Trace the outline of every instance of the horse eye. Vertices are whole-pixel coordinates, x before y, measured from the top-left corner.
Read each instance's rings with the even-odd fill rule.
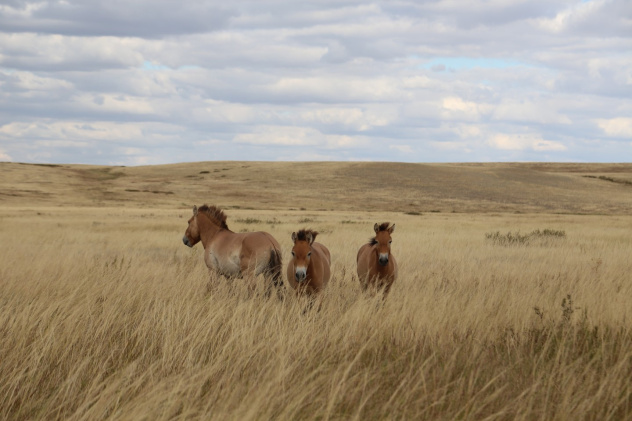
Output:
[[[392,240],[389,240],[389,244],[393,243],[392,242]]]
[[[296,256],[295,255],[294,251],[291,252],[292,256]]]
[[[310,257],[312,253],[310,252],[308,252],[307,257]]]

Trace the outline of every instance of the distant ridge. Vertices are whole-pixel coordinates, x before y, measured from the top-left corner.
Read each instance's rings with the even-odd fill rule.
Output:
[[[477,163],[431,164],[352,162],[235,162],[213,161],[137,167],[0,163],[0,206],[119,206],[179,208],[206,203],[215,204],[224,208],[395,211],[414,213],[435,212],[507,212],[595,214],[629,214],[632,207],[632,164],[528,163]]]

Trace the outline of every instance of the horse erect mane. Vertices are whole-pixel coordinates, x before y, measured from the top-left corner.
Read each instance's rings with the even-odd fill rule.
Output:
[[[316,240],[315,239],[318,234],[319,233],[310,229],[302,229],[297,232],[297,241],[307,241],[307,235],[310,234],[312,235],[312,240]]]
[[[389,227],[389,222],[384,222],[378,226],[378,232],[383,231],[387,231]],[[376,237],[373,237],[369,239],[369,243],[370,245],[374,245],[378,243],[378,242],[376,239]]]
[[[212,222],[224,229],[228,229],[226,222],[227,217],[226,216],[221,209],[214,206],[209,206],[205,204],[198,208],[198,212],[202,212],[203,213],[210,218]]]

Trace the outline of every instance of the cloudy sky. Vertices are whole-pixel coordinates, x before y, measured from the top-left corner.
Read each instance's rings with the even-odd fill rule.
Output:
[[[0,5],[0,161],[132,165],[214,160],[358,160],[416,162],[526,161],[632,162],[632,0],[399,0],[374,2],[350,0],[264,1],[144,0],[1,0]]]

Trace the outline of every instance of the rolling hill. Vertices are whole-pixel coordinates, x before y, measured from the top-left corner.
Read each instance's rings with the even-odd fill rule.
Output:
[[[492,163],[468,164],[423,164],[356,162],[203,162],[134,167],[0,163],[0,206],[42,206],[185,207],[205,203],[214,204],[227,208],[384,211],[389,210],[411,213],[440,212],[503,212],[601,214],[628,214],[632,206],[632,164]]]

